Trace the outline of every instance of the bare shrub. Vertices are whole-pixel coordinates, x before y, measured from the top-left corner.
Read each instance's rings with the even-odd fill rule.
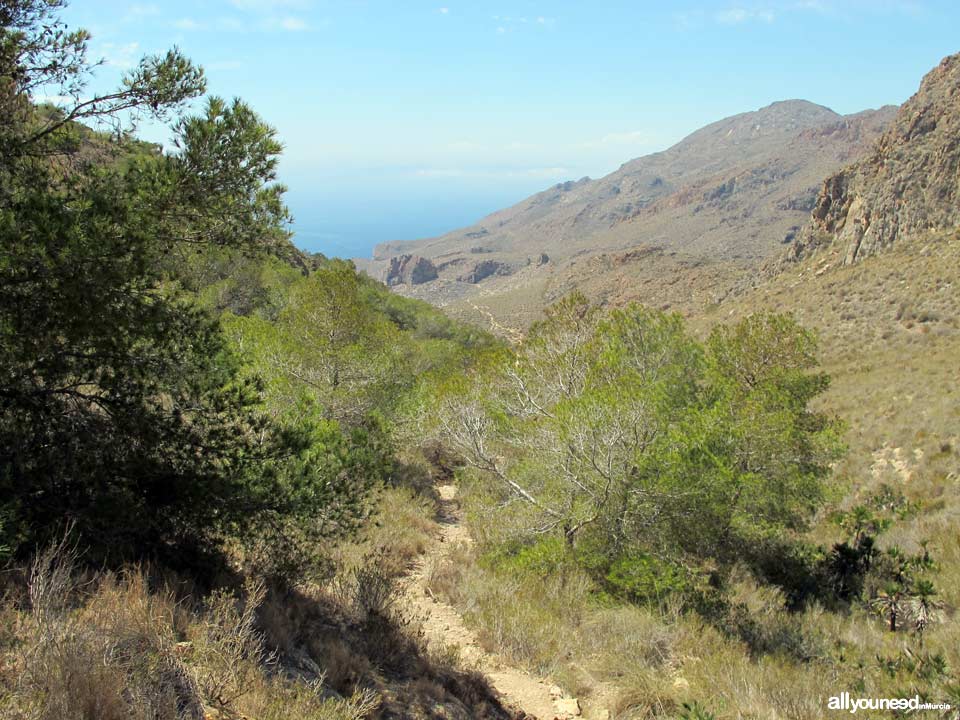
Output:
[[[262,666],[273,661],[274,657],[264,650],[263,636],[256,626],[256,614],[266,595],[264,584],[258,581],[247,581],[241,599],[225,591],[217,591],[208,600],[204,619],[193,636],[194,647],[192,657],[196,664],[194,674],[203,696],[210,702],[220,707],[229,707],[249,691],[260,675]]]
[[[334,592],[343,605],[352,609],[362,621],[373,617],[388,617],[396,599],[395,593],[396,587],[395,579],[384,569],[381,552],[375,552],[365,556],[360,564],[334,580]]]
[[[597,658],[598,669],[608,676],[615,677],[622,674],[629,668],[662,668],[671,660],[675,641],[671,629],[647,609],[625,606],[599,609],[590,615],[584,624],[583,636],[587,647]]]
[[[67,606],[74,587],[74,571],[78,555],[76,548],[70,538],[69,528],[58,542],[52,543],[36,556],[30,567],[28,579],[28,591],[32,613],[38,627],[45,627],[63,612]]]
[[[171,621],[174,604],[168,595],[150,593],[142,573],[137,570],[120,576],[106,572],[87,584],[94,589],[82,597],[75,569],[77,551],[66,537],[43,550],[30,566],[27,589],[31,622],[23,628],[12,659],[20,672],[5,709],[9,718],[30,718],[36,720],[142,720],[203,720],[203,709],[193,678],[173,652],[175,641]]]

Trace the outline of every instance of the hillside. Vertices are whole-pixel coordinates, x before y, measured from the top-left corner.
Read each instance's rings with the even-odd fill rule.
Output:
[[[562,183],[469,226],[434,239],[378,245],[371,261],[357,263],[402,294],[420,297],[459,313],[480,304],[499,319],[509,318],[514,325],[534,319],[542,308],[573,285],[588,278],[598,297],[635,298],[618,290],[634,271],[660,277],[687,263],[714,268],[708,275],[724,278],[716,288],[709,277],[702,288],[713,301],[734,278],[743,276],[794,238],[812,208],[822,179],[864,153],[894,115],[892,107],[845,116],[809,102],[794,99],[731,117],[700,129],[666,151],[632,160],[602,179]],[[636,267],[637,254],[623,251],[640,246],[657,252],[643,252],[642,267]],[[658,283],[639,298],[646,299],[660,292]]]
[[[825,400],[830,409],[848,419],[850,452],[838,474],[850,480],[854,497],[862,497],[881,482],[909,483],[914,494],[953,499],[938,504],[955,518],[960,460],[957,451],[960,376],[955,358],[960,357],[960,217],[957,199],[960,188],[960,56],[949,56],[925,76],[917,93],[902,106],[892,124],[866,156],[825,180],[810,219],[788,250],[768,264],[767,273],[747,291],[733,295],[696,321],[704,326],[761,311],[788,311],[821,336],[824,364],[835,380]],[[933,515],[926,523],[947,522]],[[960,548],[948,541],[953,553]]]

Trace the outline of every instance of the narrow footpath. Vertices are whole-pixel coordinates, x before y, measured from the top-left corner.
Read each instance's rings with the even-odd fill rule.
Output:
[[[450,605],[432,596],[427,587],[427,570],[433,562],[438,562],[452,547],[472,542],[462,522],[454,485],[443,485],[438,488],[441,497],[440,518],[441,534],[426,553],[420,557],[405,580],[401,601],[405,610],[421,619],[426,639],[431,646],[456,646],[465,665],[476,668],[485,675],[506,704],[538,720],[567,720],[581,716],[580,705],[576,698],[569,697],[560,688],[521,669],[510,665],[482,648],[475,633],[467,627],[458,612]]]

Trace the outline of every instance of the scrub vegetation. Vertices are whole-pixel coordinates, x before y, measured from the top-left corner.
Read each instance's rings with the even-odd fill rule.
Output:
[[[722,306],[692,320],[643,306],[601,307],[574,291],[512,344],[448,318],[432,305],[398,296],[347,262],[304,253],[292,246],[276,167],[281,148],[274,131],[244,101],[206,97],[203,71],[175,50],[141,61],[113,94],[90,95],[89,35],[59,22],[60,0],[13,0],[0,7],[0,608],[0,717],[13,719],[228,718],[523,718],[454,647],[432,645],[403,593],[413,565],[431,598],[454,606],[489,655],[553,681],[592,718],[826,718],[828,696],[912,697],[959,706],[960,571],[957,409],[956,235],[937,236],[926,255],[910,246],[795,283],[817,258]],[[930,292],[874,293],[910,264],[928,263]],[[135,139],[135,122],[147,117],[169,122],[174,138],[168,151]],[[472,542],[438,549],[439,526],[462,518]],[[459,511],[436,491],[456,484]],[[55,89],[57,106],[33,101]]]

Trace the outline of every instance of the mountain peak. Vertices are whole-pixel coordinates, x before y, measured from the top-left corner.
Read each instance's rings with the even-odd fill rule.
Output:
[[[827,107],[804,99],[796,98],[775,101],[763,107],[756,111],[758,113],[764,113],[768,111],[778,112],[803,113],[811,113],[837,115],[835,111]]]
[[[700,154],[708,150],[706,146],[720,144],[726,145],[753,142],[767,138],[781,139],[808,129],[839,121],[842,117],[829,108],[804,100],[792,99],[775,102],[760,109],[738,114],[710,124],[686,137],[673,148]]]

